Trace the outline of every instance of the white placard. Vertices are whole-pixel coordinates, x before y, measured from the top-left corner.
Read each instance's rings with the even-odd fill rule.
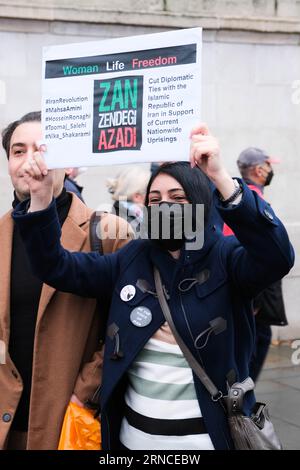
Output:
[[[185,30],[102,41],[58,46],[44,47],[43,69],[42,125],[47,149],[46,159],[49,168],[57,168],[159,161],[188,160],[190,130],[200,119],[201,97],[201,56],[202,34],[201,27]]]

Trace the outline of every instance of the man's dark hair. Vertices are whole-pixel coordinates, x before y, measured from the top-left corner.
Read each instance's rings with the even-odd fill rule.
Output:
[[[212,203],[212,189],[209,178],[197,167],[192,169],[189,162],[176,162],[174,163],[166,163],[157,168],[157,169],[152,175],[149,181],[146,192],[145,205],[148,206],[149,202],[149,191],[154,180],[159,174],[164,173],[174,178],[180,183],[184,190],[189,203],[194,204],[204,204],[204,208],[205,222],[207,219]]]
[[[3,130],[2,135],[2,145],[6,153],[8,160],[9,158],[9,154],[11,138],[13,133],[18,126],[24,123],[31,122],[41,122],[41,112],[39,111],[34,111],[36,112],[31,112],[26,114],[21,118],[18,120],[11,123]]]

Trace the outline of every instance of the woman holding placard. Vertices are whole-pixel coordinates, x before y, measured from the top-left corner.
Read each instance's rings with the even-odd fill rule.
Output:
[[[123,447],[134,449],[234,449],[222,401],[230,384],[247,380],[255,335],[251,298],[266,286],[287,274],[293,265],[294,255],[285,229],[270,207],[238,179],[232,179],[221,161],[218,143],[205,124],[201,124],[191,132],[190,163],[163,164],[151,178],[146,193],[148,239],[134,240],[116,254],[103,256],[96,253],[70,253],[60,246],[60,230],[52,197],[52,177],[45,164],[41,152],[36,152],[26,171],[31,193],[31,203],[17,206],[14,216],[26,245],[34,272],[44,281],[60,290],[111,302],[107,331],[100,403],[104,449],[116,449]],[[212,204],[237,236],[225,238],[212,223]],[[216,388],[216,392],[209,393],[194,371],[198,365],[204,368]],[[254,392],[250,390],[244,395],[243,412],[249,415],[255,402]],[[196,207],[204,205],[203,217],[204,227],[198,224],[201,212]],[[167,219],[170,231],[165,235],[163,224]],[[217,189],[212,196],[209,179]],[[172,317],[165,321],[169,310]],[[188,356],[192,352],[194,363]],[[186,345],[186,352],[180,341]]]

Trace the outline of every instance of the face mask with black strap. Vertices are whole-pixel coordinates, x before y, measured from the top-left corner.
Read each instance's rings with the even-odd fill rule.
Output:
[[[265,186],[271,185],[270,184],[274,176],[274,173],[272,169],[270,172],[268,172],[264,185]]]
[[[185,242],[184,227],[184,208],[185,204],[163,202],[153,205],[147,207],[147,220],[145,220],[145,227],[150,241],[161,248],[172,252],[182,248]]]

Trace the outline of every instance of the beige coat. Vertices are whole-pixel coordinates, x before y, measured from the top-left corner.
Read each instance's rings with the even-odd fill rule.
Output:
[[[66,407],[73,392],[83,401],[91,397],[100,382],[102,361],[99,349],[99,316],[95,310],[96,303],[94,299],[86,299],[78,296],[60,292],[44,284],[42,289],[37,316],[34,349],[32,386],[27,449],[57,449],[63,419]],[[13,222],[10,211],[0,219],[0,338],[8,349],[10,330],[10,281]],[[22,393],[22,380],[7,351],[6,354],[6,364],[0,364],[0,449],[4,449],[13,417]],[[62,229],[62,245],[70,251],[90,251],[89,231],[89,219],[91,211],[73,194],[72,204]],[[103,253],[116,251],[129,240],[119,240],[117,235],[117,239],[103,240]],[[101,226],[102,230],[116,220],[114,215],[106,214],[102,218]],[[118,218],[117,227],[130,234],[126,221]]]

